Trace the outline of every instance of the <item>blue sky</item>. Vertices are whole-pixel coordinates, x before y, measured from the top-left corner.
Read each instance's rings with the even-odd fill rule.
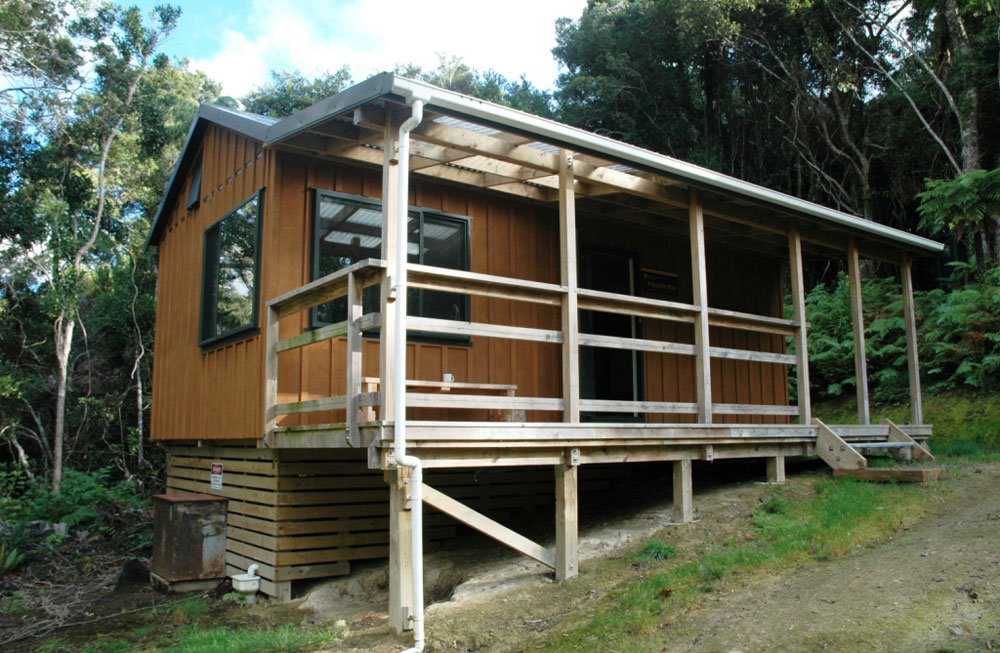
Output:
[[[399,63],[412,63],[434,69],[440,54],[459,56],[471,66],[483,70],[492,68],[512,79],[524,73],[537,87],[551,88],[559,71],[550,51],[555,44],[555,20],[562,16],[579,19],[587,0],[464,0],[327,0],[202,0],[198,2],[174,0],[183,10],[179,25],[162,50],[173,57],[184,57],[223,85],[223,93],[238,97],[268,79],[270,69],[298,70],[311,77],[348,65],[356,82]],[[148,9],[164,0],[133,0],[140,8]]]

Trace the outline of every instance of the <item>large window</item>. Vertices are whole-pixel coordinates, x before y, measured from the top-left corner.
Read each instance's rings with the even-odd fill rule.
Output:
[[[316,190],[313,236],[313,279],[319,278],[366,258],[381,258],[381,208],[378,202],[333,192]],[[469,218],[420,209],[411,209],[407,237],[409,262],[465,270],[469,270]],[[464,321],[469,319],[468,299],[462,294],[416,289],[408,289],[408,315]],[[313,323],[319,325],[343,321],[346,317],[346,298],[339,298],[315,309]],[[377,312],[379,308],[379,289],[371,286],[365,292],[363,299],[363,312]]]
[[[258,319],[260,228],[263,191],[260,191],[206,230],[204,240],[202,303],[199,343],[204,346],[230,340],[257,329]]]

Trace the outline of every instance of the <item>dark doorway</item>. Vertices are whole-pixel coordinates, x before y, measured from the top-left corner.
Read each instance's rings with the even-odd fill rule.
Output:
[[[580,346],[580,378],[582,399],[595,399],[629,401],[639,400],[642,395],[641,359],[635,351]],[[594,251],[587,251],[580,256],[579,281],[581,287],[618,294],[634,295],[637,268],[635,258],[628,255]],[[580,332],[585,333],[623,337],[640,337],[641,326],[636,318],[624,315],[582,310],[580,314]],[[629,412],[615,413],[582,412],[582,421],[642,421],[643,415]]]

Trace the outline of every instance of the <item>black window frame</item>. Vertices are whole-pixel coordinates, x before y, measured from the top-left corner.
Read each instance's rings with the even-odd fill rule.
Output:
[[[311,228],[310,233],[311,245],[310,280],[319,278],[320,257],[319,216],[321,198],[327,197],[353,204],[358,204],[381,212],[382,206],[380,200],[314,187]],[[409,206],[409,216],[418,219],[418,256],[422,258],[425,250],[423,240],[426,230],[423,225],[429,219],[461,225],[464,237],[463,267],[454,269],[469,271],[471,267],[471,217],[421,207]],[[412,342],[471,345],[471,340],[469,336],[422,331],[408,330],[407,339]],[[463,309],[462,319],[457,321],[466,323],[471,321],[471,303],[469,295],[454,293],[462,295]],[[309,328],[313,329],[328,325],[328,322],[318,319],[315,308],[310,311]],[[426,292],[436,292],[422,289],[415,289],[421,311]],[[365,331],[364,337],[374,339],[379,337],[379,329]],[[411,309],[412,302],[408,302],[408,314]],[[409,232],[406,237],[409,244]],[[414,317],[419,314],[411,313]]]
[[[203,350],[213,349],[239,340],[259,334],[261,252],[263,224],[264,189],[261,188],[212,224],[205,231],[203,237],[203,257],[201,287],[201,305],[199,315],[198,339],[199,345]],[[248,204],[257,201],[256,216],[256,233],[254,257],[254,280],[252,292],[252,306],[250,322],[220,334],[206,336],[206,330],[216,321],[217,305],[219,247],[217,234],[225,220],[238,212]]]

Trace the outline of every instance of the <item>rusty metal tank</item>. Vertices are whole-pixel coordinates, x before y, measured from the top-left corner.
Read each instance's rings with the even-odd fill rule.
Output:
[[[219,580],[225,578],[227,500],[222,497],[203,494],[162,494],[154,496],[154,531],[152,565],[152,572],[156,579],[171,588]]]

